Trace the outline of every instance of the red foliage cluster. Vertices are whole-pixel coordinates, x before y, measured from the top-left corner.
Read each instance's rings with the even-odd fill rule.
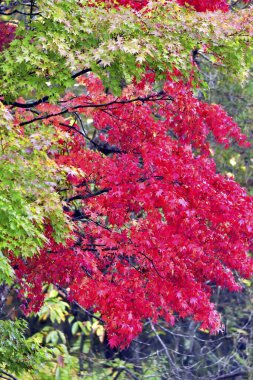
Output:
[[[83,95],[68,94],[64,99],[64,105],[68,110],[78,112],[80,116],[92,118],[98,136],[92,140],[88,135],[86,144],[80,124],[72,124],[61,116],[52,116],[46,121],[70,133],[73,142],[54,155],[57,164],[76,168],[82,171],[82,175],[69,174],[68,179],[73,187],[75,196],[67,200],[68,207],[66,211],[75,226],[72,238],[65,246],[55,244],[48,225],[49,243],[38,256],[24,262],[19,259],[13,261],[18,268],[16,272],[22,283],[22,292],[28,292],[29,310],[37,309],[43,300],[42,283],[51,283],[70,289],[70,298],[75,299],[85,308],[99,310],[106,324],[111,346],[125,347],[141,331],[143,319],[163,317],[170,323],[174,323],[174,318],[191,316],[204,327],[216,332],[220,327],[220,319],[210,300],[211,291],[210,284],[216,284],[234,291],[240,289],[233,276],[234,271],[247,278],[253,272],[253,263],[247,252],[252,248],[253,214],[253,201],[241,187],[231,179],[216,173],[215,163],[210,156],[208,135],[213,134],[217,141],[227,146],[234,140],[245,145],[245,139],[238,127],[221,107],[200,102],[193,95],[190,86],[179,79],[176,83],[168,76],[161,91],[157,93],[153,92],[154,73],[147,73],[143,80],[124,89],[120,99],[105,93],[101,81],[92,74],[79,80],[86,88]],[[62,109],[45,104],[38,106],[41,113],[56,113]],[[77,199],[81,201],[77,209],[73,208],[72,201]],[[91,104],[108,104],[92,108]]]
[[[183,6],[188,5],[192,6],[195,10],[199,12],[214,11],[221,10],[225,12],[229,11],[229,6],[226,0],[176,0],[177,3]],[[149,1],[147,0],[117,0],[117,3],[112,0],[107,0],[107,2],[111,4],[122,5],[128,7],[130,6],[133,9],[138,11],[147,5]]]
[[[194,7],[195,10],[199,12],[214,11],[221,10],[225,12],[226,12],[230,9],[229,8],[227,0],[214,0],[216,1],[210,0],[177,0],[177,1],[180,5],[184,5],[188,4],[193,7]]]
[[[15,35],[16,26],[12,24],[8,23],[5,23],[0,21],[0,53],[3,49],[7,48],[11,41],[14,39]]]
[[[168,0],[171,1],[176,1],[179,5],[186,6],[190,6],[192,7],[198,12],[216,11],[220,10],[226,13],[229,9],[229,5],[227,0]],[[116,0],[118,1],[110,0],[106,0],[106,2],[117,6],[118,5],[126,6],[138,11],[147,5],[149,1],[147,0]],[[244,3],[248,3],[251,1],[249,0],[243,0]]]

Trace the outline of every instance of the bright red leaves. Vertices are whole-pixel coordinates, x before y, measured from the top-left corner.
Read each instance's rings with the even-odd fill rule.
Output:
[[[217,11],[221,10],[219,11],[227,12],[229,9],[229,4],[227,0],[175,0],[179,5],[185,6],[189,6],[196,10],[198,12]],[[112,0],[107,0],[106,2],[117,6],[120,5],[127,7],[131,7],[133,9],[138,11],[147,5],[149,1],[147,0],[118,0],[115,2]],[[250,0],[244,0],[242,1],[248,4]],[[173,1],[174,0],[169,0],[169,1]]]
[[[193,7],[196,11],[200,12],[213,11],[222,10],[220,11],[227,12],[229,9],[228,1],[224,0],[176,0],[177,3],[183,6],[188,6],[186,5]],[[115,2],[109,0],[108,3],[130,7],[135,10],[139,10],[146,6],[148,4],[148,0],[119,0]]]
[[[141,330],[143,319],[163,317],[170,323],[174,323],[175,317],[190,317],[202,323],[202,327],[216,332],[220,327],[220,318],[210,301],[211,283],[237,291],[240,287],[232,276],[235,271],[244,278],[252,274],[253,264],[248,252],[252,245],[253,217],[253,202],[244,189],[230,179],[216,173],[215,163],[210,156],[208,137],[212,133],[217,141],[227,146],[233,141],[247,145],[238,127],[221,107],[200,102],[193,96],[190,84],[185,84],[180,79],[176,82],[168,77],[159,93],[153,91],[155,76],[151,71],[139,82],[124,88],[120,99],[105,93],[100,80],[92,75],[80,78],[78,82],[86,88],[81,95],[66,94],[64,107],[79,113],[79,117],[91,119],[97,136],[93,139],[81,127],[80,120],[74,124],[61,116],[48,118],[55,128],[70,132],[71,142],[54,154],[57,165],[66,165],[82,174],[74,174],[72,169],[67,178],[73,189],[72,196],[65,200],[65,209],[73,224],[72,238],[64,246],[55,244],[48,225],[49,243],[38,256],[25,261],[16,260],[17,274],[23,284],[22,293],[28,292],[29,310],[37,309],[43,300],[42,284],[46,282],[69,289],[70,299],[74,299],[86,308],[100,311],[106,324],[111,346],[126,347]],[[50,113],[61,110],[45,105],[38,107],[41,112]],[[87,107],[87,104],[101,104],[112,103],[102,107]]]

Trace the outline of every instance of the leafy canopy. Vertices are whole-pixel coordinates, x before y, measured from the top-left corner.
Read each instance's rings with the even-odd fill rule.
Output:
[[[168,1],[150,2],[137,13],[130,8],[121,8],[93,6],[89,1],[81,1],[69,0],[53,2],[49,0],[37,1],[41,13],[32,21],[32,29],[27,29],[25,22],[20,22],[16,30],[17,37],[0,56],[0,80],[1,92],[7,100],[14,100],[20,96],[29,97],[35,93],[38,98],[47,95],[56,100],[64,90],[74,84],[73,73],[89,68],[103,80],[104,85],[108,86],[116,94],[120,94],[120,81],[123,79],[130,83],[133,77],[140,78],[148,67],[164,78],[164,73],[176,68],[188,78],[192,68],[190,57],[193,49],[201,49],[205,46],[211,52],[214,62],[222,61],[231,74],[243,78],[247,73],[247,69],[252,61],[252,50],[250,46],[253,18],[251,8],[237,13],[197,13],[191,9],[181,7],[175,3]]]
[[[162,318],[172,325],[178,317],[191,317],[204,328],[216,333],[221,327],[220,317],[210,300],[212,283],[236,291],[241,288],[240,278],[251,277],[252,269],[253,198],[232,179],[217,173],[209,142],[210,135],[226,148],[234,141],[247,148],[246,138],[235,123],[220,106],[196,99],[194,92],[202,83],[196,56],[209,60],[233,76],[247,77],[252,58],[252,8],[232,13],[224,1],[188,2],[196,9],[171,2],[145,2],[136,10],[135,2],[117,4],[67,0],[55,1],[36,1],[39,12],[30,18],[29,25],[21,19],[16,30],[16,38],[11,42],[8,33],[0,59],[0,85],[3,104],[1,112],[3,176],[0,183],[2,189],[2,208],[8,218],[1,219],[3,253],[6,282],[12,271],[6,260],[10,260],[20,287],[20,296],[26,300],[26,312],[38,311],[43,303],[43,285],[51,283],[84,308],[100,312],[109,336],[110,346],[126,347],[141,330],[144,319],[156,320]]]

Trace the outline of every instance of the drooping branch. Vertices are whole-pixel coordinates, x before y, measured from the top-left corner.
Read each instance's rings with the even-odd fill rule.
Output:
[[[0,369],[0,378],[10,380],[10,379],[14,380],[18,380],[17,378],[7,372],[2,369]]]
[[[116,147],[104,145],[99,144],[96,142],[91,138],[90,138],[86,132],[83,127],[81,131],[77,129],[74,125],[69,125],[65,123],[59,123],[60,125],[65,127],[69,129],[70,130],[72,130],[79,134],[92,144],[95,150],[97,150],[105,154],[116,153],[125,153]],[[76,115],[80,120],[81,122],[79,115]]]
[[[98,196],[99,195],[104,193],[108,193],[111,189],[112,188],[107,188],[103,189],[93,193],[89,193],[85,195],[78,194],[78,195],[65,199],[65,201],[70,202],[76,200],[82,200]]]
[[[33,102],[29,103],[21,103],[17,102],[9,103],[4,101],[2,102],[6,105],[10,105],[14,107],[24,108],[27,109],[38,106],[39,104],[47,102],[49,98],[50,97],[46,96],[42,98]]]
[[[146,103],[144,102],[167,101],[172,101],[175,99],[174,98],[162,92],[161,92],[157,94],[152,94],[145,97],[140,96],[132,99],[118,100],[117,99],[106,103],[90,103],[86,102],[86,104],[77,105],[73,107],[66,108],[59,112],[38,117],[32,119],[21,123],[20,122],[20,126],[24,126],[32,123],[37,121],[44,120],[46,119],[63,115],[67,113],[72,113],[79,109],[90,108],[102,108],[106,107],[113,106],[128,104],[137,102]],[[37,103],[40,101],[37,101],[36,105],[37,105],[39,104],[43,102]],[[17,103],[13,103],[14,106],[17,106]],[[25,106],[24,106],[23,108],[30,108]],[[45,98],[43,98],[44,100],[45,102]],[[31,103],[30,106],[31,108]]]
[[[4,12],[0,11],[0,15],[9,16],[13,15],[14,14],[19,14],[27,16],[31,16],[29,15],[36,16],[41,14],[39,12],[35,13],[28,13],[17,10],[14,10],[12,11],[8,13],[9,12]]]
[[[6,102],[3,100],[1,100],[3,104],[8,105],[14,107],[20,108],[27,109],[38,106],[39,105],[43,103],[45,103],[49,100],[49,96],[45,96],[40,99],[36,100],[32,102],[25,103],[15,102],[10,103]],[[91,71],[91,68],[86,68],[72,75],[71,78],[74,79]],[[35,15],[34,13],[33,16]],[[20,13],[19,11],[18,13]]]

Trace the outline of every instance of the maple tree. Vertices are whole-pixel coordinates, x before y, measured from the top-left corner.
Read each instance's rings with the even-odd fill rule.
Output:
[[[1,259],[4,264],[1,274],[1,281],[10,282],[14,271],[26,313],[39,310],[44,300],[43,285],[51,283],[84,308],[100,312],[108,333],[110,345],[124,348],[141,332],[143,320],[163,318],[172,325],[178,317],[191,317],[201,324],[201,328],[216,332],[221,328],[220,317],[210,300],[212,283],[236,291],[241,288],[240,278],[250,278],[253,268],[252,258],[253,198],[232,179],[217,173],[209,142],[210,135],[226,147],[234,141],[247,148],[248,143],[237,125],[220,106],[200,101],[195,95],[198,87],[204,85],[195,57],[201,55],[235,76],[246,78],[252,59],[252,7],[232,13],[226,1],[150,2],[123,1],[119,4],[66,1],[36,1],[36,13],[31,12],[30,26],[21,21],[16,27],[11,22],[1,24],[2,30],[0,66],[1,118],[1,199]],[[13,14],[6,4],[5,16]]]

